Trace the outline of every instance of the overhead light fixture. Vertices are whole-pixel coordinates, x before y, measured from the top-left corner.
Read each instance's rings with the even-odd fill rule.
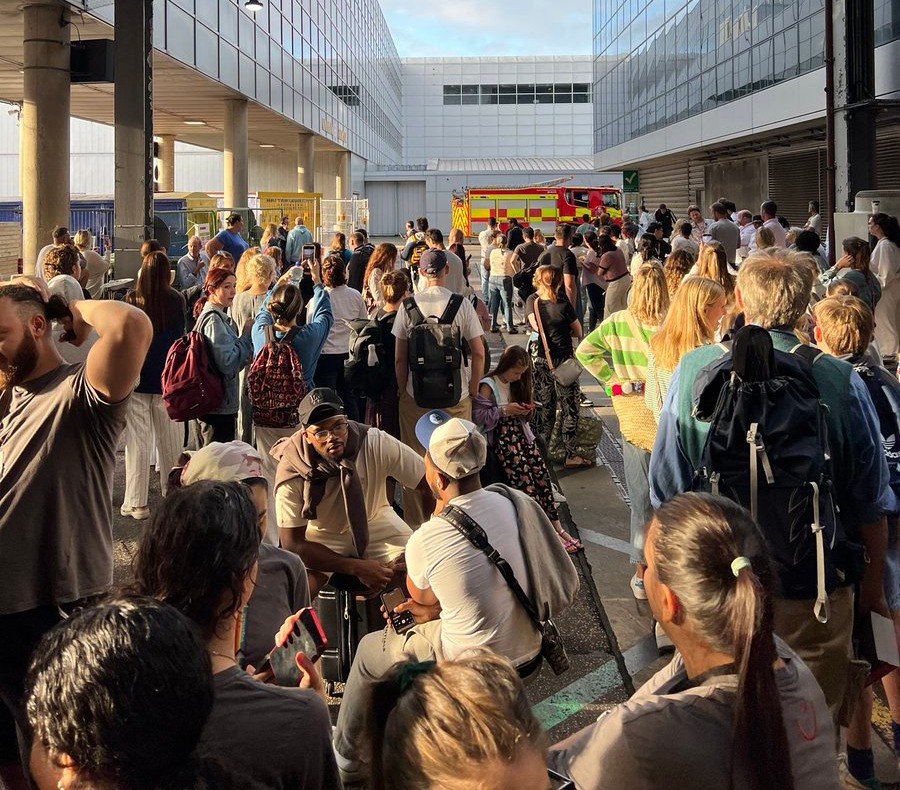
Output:
[[[262,148],[270,149],[275,147],[274,144],[260,144],[259,147]]]
[[[206,122],[199,120],[186,120],[183,122],[187,125],[196,126],[205,126]]]
[[[244,5],[245,9],[253,13],[260,11],[263,7],[263,3],[259,0],[246,0]]]

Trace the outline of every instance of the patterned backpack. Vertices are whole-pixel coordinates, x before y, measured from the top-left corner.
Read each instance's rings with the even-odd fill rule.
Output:
[[[301,364],[292,346],[292,341],[298,329],[294,327],[279,341],[275,336],[274,327],[268,324],[265,328],[267,342],[254,359],[248,374],[249,399],[253,409],[253,422],[260,427],[289,428],[297,426],[299,421],[297,411],[300,401],[308,393]]]

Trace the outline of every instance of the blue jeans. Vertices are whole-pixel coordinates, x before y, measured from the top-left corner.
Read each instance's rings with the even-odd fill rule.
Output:
[[[483,259],[481,262],[480,272],[483,300],[486,306],[490,306],[489,281],[489,270],[485,268]]]
[[[513,310],[513,290],[512,277],[489,276],[489,293],[490,299],[489,306],[493,328],[498,326],[498,312],[502,301],[508,329],[514,329]]]
[[[623,454],[625,481],[630,501],[630,523],[631,563],[636,564],[644,564],[645,527],[654,514],[650,499],[648,474],[651,454],[635,446],[623,439]]]

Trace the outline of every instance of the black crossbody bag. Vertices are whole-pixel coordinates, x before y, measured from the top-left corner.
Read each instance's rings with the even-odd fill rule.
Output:
[[[533,604],[519,584],[510,565],[491,545],[483,528],[458,506],[448,505],[438,514],[455,528],[475,547],[486,554],[489,560],[497,569],[541,635],[540,657],[544,658],[557,676],[569,669],[569,661],[560,632],[551,619],[541,620]]]

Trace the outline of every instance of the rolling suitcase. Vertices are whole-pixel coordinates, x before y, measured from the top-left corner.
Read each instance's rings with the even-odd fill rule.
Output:
[[[320,671],[328,694],[333,695],[335,683],[346,683],[360,639],[368,633],[382,630],[386,624],[380,612],[380,601],[377,597],[371,600],[356,599],[365,590],[356,578],[340,574],[333,574],[329,583],[320,590],[314,605],[328,642],[320,661]]]

